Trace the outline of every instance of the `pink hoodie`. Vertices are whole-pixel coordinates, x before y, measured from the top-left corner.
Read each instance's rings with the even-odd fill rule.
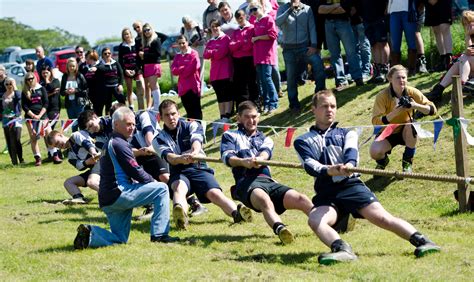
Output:
[[[254,53],[254,64],[264,64],[277,65],[277,57],[276,48],[274,48],[274,45],[278,36],[276,26],[274,20],[268,15],[264,15],[260,20],[256,20],[254,24],[254,36],[268,35],[272,39],[268,40],[258,40],[254,42],[253,55]]]
[[[229,46],[232,56],[236,58],[249,57],[253,56],[253,44],[251,40],[253,36],[254,30],[254,26],[249,24],[241,28],[238,29],[233,32],[231,40]]]
[[[191,90],[200,97],[201,80],[200,79],[200,64],[199,55],[197,51],[189,47],[187,53],[180,53],[176,54],[173,60],[171,67],[171,71],[174,76],[179,76],[178,83],[178,95],[182,96]]]
[[[210,39],[207,44],[204,52],[203,57],[211,60],[210,73],[210,81],[222,80],[231,78],[233,75],[233,68],[232,61],[229,47],[230,39],[226,34],[222,34],[218,36],[220,37]]]

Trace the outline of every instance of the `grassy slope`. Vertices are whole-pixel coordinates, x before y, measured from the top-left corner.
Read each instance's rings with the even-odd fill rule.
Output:
[[[259,214],[253,223],[234,226],[215,206],[209,205],[210,213],[192,220],[190,231],[170,233],[184,238],[184,243],[173,245],[150,244],[149,239],[149,223],[133,222],[129,244],[120,246],[77,252],[72,251],[72,243],[78,223],[89,223],[107,227],[106,217],[98,208],[95,194],[90,190],[85,190],[86,195],[94,199],[91,205],[67,208],[58,202],[68,196],[62,187],[63,179],[78,173],[67,163],[57,166],[48,163],[36,169],[31,163],[22,167],[10,167],[8,155],[0,155],[0,187],[0,280],[69,280],[88,279],[101,280],[110,279],[129,280],[133,279],[200,280],[245,280],[249,279],[268,280],[448,280],[468,281],[473,271],[472,232],[474,228],[474,214],[457,214],[457,204],[451,196],[456,185],[412,180],[394,181],[373,181],[370,176],[362,176],[387,209],[410,222],[443,247],[444,252],[421,259],[414,259],[412,246],[394,235],[359,220],[354,232],[342,236],[349,241],[360,258],[358,262],[327,267],[317,265],[317,255],[328,250],[312,233],[306,223],[306,217],[295,211],[287,211],[282,218],[298,237],[294,246],[281,246]],[[342,126],[369,125],[374,95],[384,87],[365,86],[361,88],[350,88],[337,95],[339,104],[338,119]],[[454,174],[455,167],[451,129],[444,127],[436,151],[432,150],[432,140],[422,140],[419,144],[415,161],[415,171],[443,174]],[[300,87],[300,98],[305,105],[304,114],[294,118],[286,109],[288,104],[286,97],[281,100],[280,108],[274,115],[262,118],[261,125],[309,127],[314,121],[308,107],[313,85]],[[312,179],[300,170],[273,168],[273,174],[276,179],[312,197]],[[297,161],[293,148],[284,148],[285,133],[281,131],[276,136],[269,130],[265,130],[275,141],[275,160]],[[202,101],[205,120],[210,121],[218,118],[214,94],[206,94]],[[226,194],[233,180],[229,169],[220,164],[211,164]],[[439,73],[410,79],[412,85],[426,91],[438,80]],[[211,156],[218,156],[219,140],[212,142],[212,129],[208,128],[206,151]],[[374,167],[365,144],[360,150],[362,167]],[[389,169],[400,169],[401,147],[393,151]],[[465,117],[473,118],[474,98],[465,98]],[[447,96],[439,112],[443,117],[450,118],[450,107]],[[29,147],[24,146],[26,161],[33,161]],[[471,147],[467,154],[473,164],[473,151]],[[366,139],[371,131],[366,129],[361,139]],[[0,147],[4,148],[4,139],[0,137]],[[302,134],[304,130],[299,129],[296,134]],[[469,173],[474,176],[472,165]]]

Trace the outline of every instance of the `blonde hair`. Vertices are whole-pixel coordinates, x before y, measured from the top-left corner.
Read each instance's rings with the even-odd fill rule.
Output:
[[[402,71],[403,71],[407,74],[408,74],[408,70],[402,65],[399,64],[397,65],[392,66],[387,74],[387,78],[390,79],[391,79],[391,78],[395,72]]]
[[[474,21],[474,11],[468,10],[462,12],[462,21],[464,29],[468,29],[467,28],[470,23]]]
[[[130,33],[130,37],[133,42],[133,40],[132,33],[130,29],[128,27],[124,27],[126,28],[123,28],[121,33],[122,41],[125,42],[125,40],[124,36],[126,31],[128,31]]]
[[[24,79],[24,85],[25,85],[23,88],[22,93],[26,96],[28,100],[31,100],[32,90],[34,90],[35,85],[36,86],[37,82],[36,78],[33,72],[27,72]],[[28,83],[27,82],[29,78],[33,78],[33,85],[34,85],[31,89],[30,87],[25,87]]]
[[[322,97],[336,97],[331,89],[326,89],[324,90],[319,91],[313,95],[312,102],[312,106],[317,107],[319,99]]]
[[[69,65],[71,64],[75,64],[76,66],[75,73],[74,71],[74,76],[77,76],[78,74],[78,67],[77,63],[76,58],[72,57],[67,60],[66,69],[66,73],[68,74],[72,74],[70,73],[69,72]]]
[[[143,33],[142,38],[142,46],[145,47],[149,47],[152,41],[157,39],[158,37],[154,29],[149,23],[145,23],[142,28]],[[145,34],[144,30],[146,29],[149,28],[150,30],[151,35],[148,39],[145,35]]]

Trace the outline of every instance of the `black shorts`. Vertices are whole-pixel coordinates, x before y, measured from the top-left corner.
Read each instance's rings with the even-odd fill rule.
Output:
[[[234,99],[233,91],[232,86],[232,82],[228,79],[224,79],[222,80],[216,80],[211,82],[211,84],[215,91],[218,103],[229,102],[233,101]]]
[[[408,126],[406,125],[402,125],[400,130],[399,131],[388,136],[385,140],[387,140],[390,144],[392,148],[398,145],[402,145],[402,146],[406,145],[404,140],[403,137],[403,131],[405,126]],[[418,136],[417,135],[416,131],[413,126],[409,125],[412,127],[412,132],[414,137]],[[376,136],[380,135],[381,131],[380,133]],[[387,152],[390,153],[391,153],[391,151]]]
[[[388,42],[388,27],[387,22],[385,17],[381,18],[376,22],[364,23],[365,33],[365,34],[369,41],[371,45],[372,46],[376,44],[377,43],[383,43]]]
[[[421,32],[421,30],[423,26],[425,23],[425,9],[422,10],[418,10],[418,19],[416,23],[416,32]]]
[[[351,213],[356,218],[364,218],[357,211],[375,202],[379,202],[374,193],[358,178],[349,178],[340,183],[337,183],[330,187],[328,187],[328,191],[324,191],[319,193],[313,197],[312,201],[315,207],[326,206],[330,206],[336,209],[339,217]]]
[[[145,156],[137,157],[136,159],[138,164],[142,166],[145,171],[152,176],[155,180],[160,181],[159,178],[160,175],[165,173],[169,173],[169,168],[168,163],[158,156],[154,155],[155,156]]]
[[[201,168],[189,167],[176,174],[171,174],[170,179],[168,183],[170,190],[172,185],[175,181],[182,180],[187,185],[188,189],[187,196],[188,196],[194,193],[198,198],[200,202],[205,203],[210,203],[210,201],[205,195],[210,189],[216,188],[222,191],[214,176],[213,170],[209,168]]]
[[[452,1],[438,1],[436,5],[425,5],[426,9],[426,18],[425,23],[424,21],[425,26],[437,26],[441,24],[452,24],[452,12],[451,14],[452,8],[451,10]]]
[[[238,185],[237,186],[235,193],[236,198],[240,201],[246,206],[258,212],[262,212],[252,206],[250,199],[251,194],[255,189],[259,188],[269,195],[272,202],[273,202],[275,210],[277,214],[282,214],[286,210],[284,206],[283,201],[285,194],[292,189],[288,187],[276,182],[270,178],[266,177],[258,177],[253,179],[245,180]]]

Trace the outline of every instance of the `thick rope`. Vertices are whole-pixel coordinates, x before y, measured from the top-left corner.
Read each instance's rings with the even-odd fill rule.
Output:
[[[434,181],[455,183],[468,184],[474,184],[474,179],[470,177],[463,177],[452,175],[438,175],[422,173],[413,173],[384,170],[363,168],[357,167],[349,168],[348,167],[348,171],[356,173],[363,173],[367,174],[383,176],[388,177],[394,177],[398,179],[410,178],[415,179],[427,180]],[[302,165],[298,163],[283,162],[271,161],[257,161],[256,163],[260,165],[267,165],[276,167],[295,168],[303,169]],[[222,163],[221,159],[217,158],[206,157],[200,156],[194,156],[194,159],[198,161],[205,161],[209,162]]]

